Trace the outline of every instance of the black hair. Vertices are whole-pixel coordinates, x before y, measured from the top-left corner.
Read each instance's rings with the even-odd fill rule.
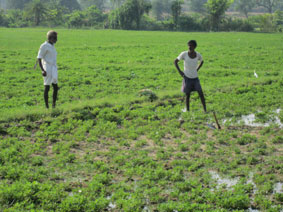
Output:
[[[191,40],[187,43],[189,44],[189,43],[193,44],[196,49],[197,45],[197,44],[196,40]]]

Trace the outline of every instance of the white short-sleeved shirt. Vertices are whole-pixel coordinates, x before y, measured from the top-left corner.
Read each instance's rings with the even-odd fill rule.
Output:
[[[57,63],[57,53],[55,48],[54,45],[53,45],[46,41],[40,47],[37,58],[40,59],[42,59],[42,64],[44,69],[47,73],[47,75],[48,76],[44,77],[44,85],[49,85],[52,83],[56,83],[58,82]]]
[[[54,45],[53,45],[46,41],[40,47],[37,58],[39,59],[43,59],[43,65],[47,64],[50,65],[57,66],[57,53],[55,48]]]
[[[186,77],[191,78],[197,78],[198,76],[197,70],[198,64],[199,61],[203,61],[203,59],[200,53],[196,52],[197,56],[194,58],[193,59],[189,57],[188,52],[189,51],[184,51],[176,58],[179,60],[184,60],[184,73]]]

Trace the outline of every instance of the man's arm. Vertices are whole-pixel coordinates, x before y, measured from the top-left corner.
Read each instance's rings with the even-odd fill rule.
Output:
[[[43,67],[42,63],[42,59],[40,58],[38,58],[39,65],[42,71],[42,75],[45,76],[47,75],[46,72]]]
[[[198,72],[199,70],[202,66],[204,62],[205,61],[201,61],[201,62],[198,67],[197,70]]]
[[[176,68],[181,76],[184,77],[184,72],[181,71],[178,64],[179,60],[177,58],[174,62]]]

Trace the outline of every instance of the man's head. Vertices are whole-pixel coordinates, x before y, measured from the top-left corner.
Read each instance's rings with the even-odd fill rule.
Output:
[[[192,51],[197,47],[197,42],[194,40],[190,40],[188,43],[189,50]]]
[[[52,30],[48,31],[47,36],[48,42],[52,44],[55,44],[57,41],[57,34],[59,34],[55,31]]]

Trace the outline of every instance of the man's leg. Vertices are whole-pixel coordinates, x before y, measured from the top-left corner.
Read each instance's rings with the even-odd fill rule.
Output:
[[[202,90],[200,91],[198,91],[199,96],[201,100],[205,113],[206,111],[206,105],[204,95]]]
[[[190,92],[188,93],[186,93],[186,108],[188,112],[190,109],[190,105],[189,107],[190,103]]]
[[[52,84],[53,88],[53,102],[52,107],[55,108],[56,104],[57,97],[58,93],[58,84]]]
[[[45,85],[44,96],[44,97],[46,108],[49,108],[48,99],[48,93],[50,89],[50,85]]]

